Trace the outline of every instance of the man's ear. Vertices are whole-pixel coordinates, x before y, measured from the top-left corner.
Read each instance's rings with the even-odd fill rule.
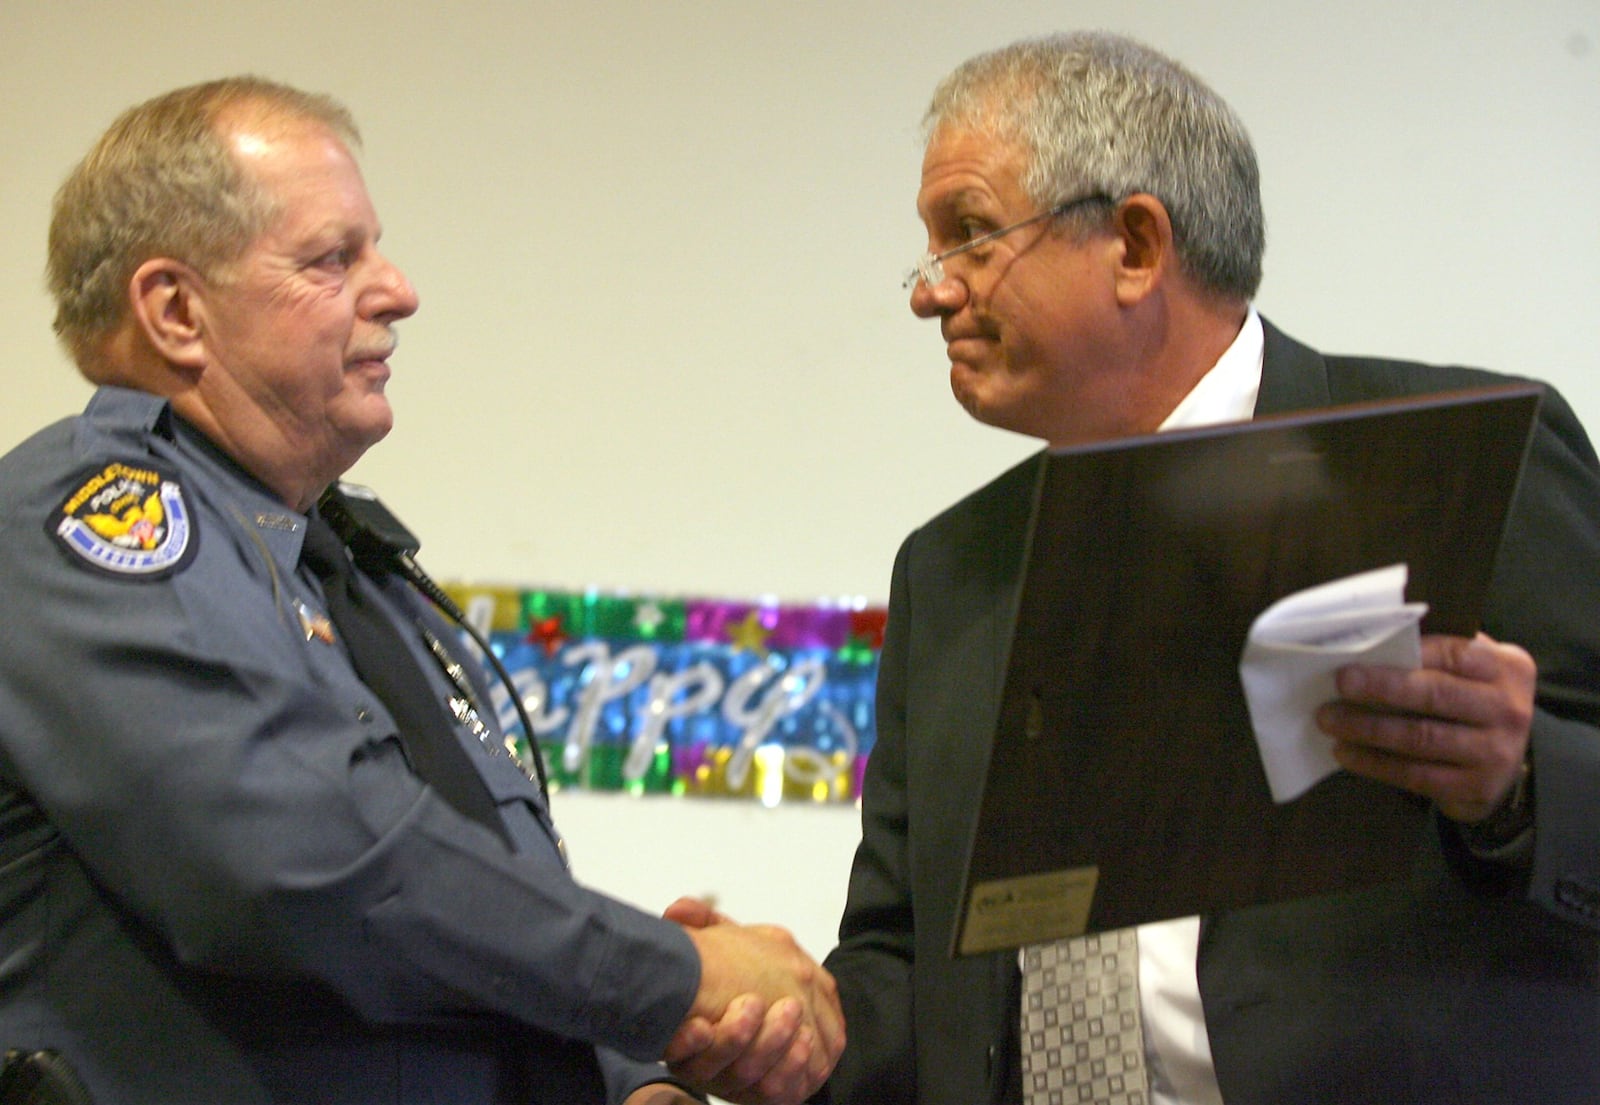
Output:
[[[1125,307],[1134,306],[1160,287],[1177,262],[1170,217],[1163,203],[1154,196],[1144,193],[1137,193],[1122,200],[1112,217],[1112,228],[1122,247],[1116,275],[1116,292],[1119,303]]]
[[[164,360],[176,366],[197,369],[205,364],[204,332],[201,323],[203,281],[191,267],[170,258],[151,258],[139,266],[130,281],[130,303],[134,319],[152,347]]]

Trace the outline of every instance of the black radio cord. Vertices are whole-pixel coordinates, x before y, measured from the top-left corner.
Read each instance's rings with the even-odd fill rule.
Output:
[[[433,603],[453,622],[466,632],[485,657],[505,686],[527,741],[530,759],[537,783],[548,808],[549,796],[547,771],[537,737],[513,679],[487,640],[471,623],[457,604],[406,552],[395,552],[392,563],[394,569]]]

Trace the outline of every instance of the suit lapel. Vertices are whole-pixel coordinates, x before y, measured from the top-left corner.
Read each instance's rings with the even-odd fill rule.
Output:
[[[1264,344],[1262,378],[1255,413],[1262,415],[1325,407],[1333,404],[1325,360],[1321,354],[1289,337],[1262,317]]]

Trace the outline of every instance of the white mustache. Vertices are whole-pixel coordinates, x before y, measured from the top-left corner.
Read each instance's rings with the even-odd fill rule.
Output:
[[[349,359],[353,361],[378,360],[386,360],[394,353],[398,345],[398,336],[394,331],[385,330],[383,340],[379,343],[363,347],[354,352]]]

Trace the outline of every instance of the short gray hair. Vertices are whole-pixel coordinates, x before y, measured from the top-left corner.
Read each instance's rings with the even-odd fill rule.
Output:
[[[64,182],[56,194],[49,234],[47,284],[56,304],[55,331],[87,374],[96,343],[122,323],[128,310],[127,285],[138,265],[155,256],[173,257],[209,275],[239,257],[277,214],[268,200],[235,161],[220,119],[236,109],[283,119],[307,120],[326,126],[353,150],[359,146],[359,134],[349,112],[332,98],[245,75],[177,89],[129,109],[116,120]]]
[[[1135,41],[1108,33],[1082,32],[1021,41],[966,61],[939,84],[924,119],[925,139],[950,126],[972,129],[1021,146],[1030,158],[1021,185],[1041,208],[1096,191],[1118,200],[1137,192],[1152,194],[1166,206],[1173,226],[1179,265],[1200,287],[1228,298],[1252,299],[1260,283],[1265,234],[1255,154],[1241,120],[1211,88],[1177,62]]]

